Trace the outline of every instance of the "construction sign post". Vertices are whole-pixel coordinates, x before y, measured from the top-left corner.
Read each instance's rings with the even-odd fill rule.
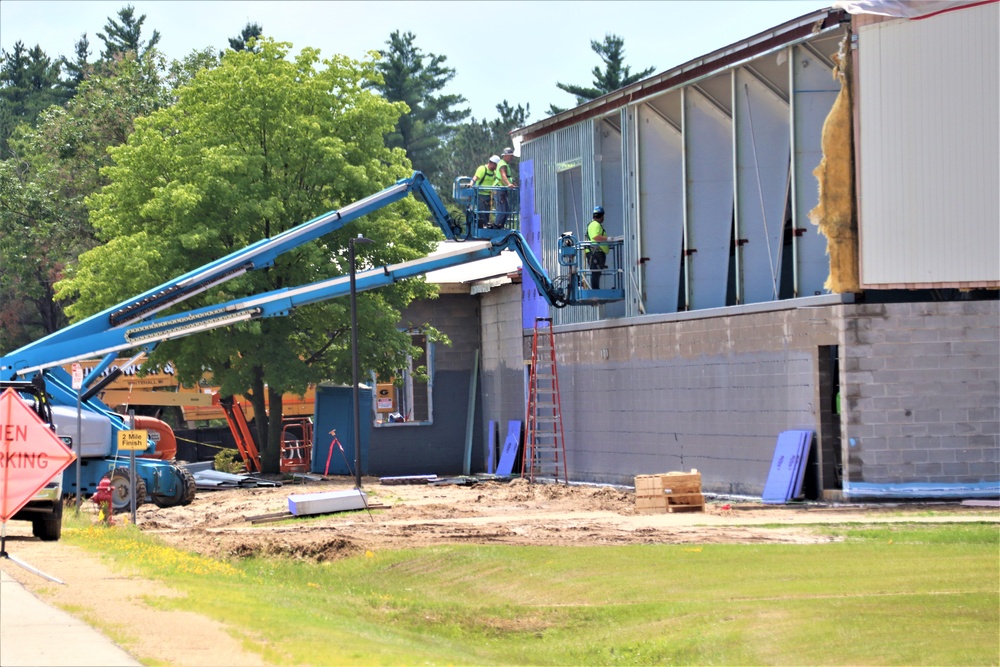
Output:
[[[14,516],[40,489],[72,463],[75,456],[21,398],[13,389],[7,389],[0,397],[0,521],[5,522]]]
[[[137,451],[143,451],[149,447],[148,440],[148,431],[143,429],[126,430],[119,431],[117,436],[118,440],[118,450]]]

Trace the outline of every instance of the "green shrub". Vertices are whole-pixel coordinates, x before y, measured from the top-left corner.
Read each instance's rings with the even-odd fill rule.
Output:
[[[243,462],[237,451],[230,449],[222,449],[214,456],[214,468],[216,471],[234,474],[243,473],[245,469]]]

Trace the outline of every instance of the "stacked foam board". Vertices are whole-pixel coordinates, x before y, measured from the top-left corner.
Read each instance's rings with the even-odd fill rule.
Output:
[[[688,472],[671,472],[660,474],[635,476],[636,510],[645,514],[689,511],[698,512],[704,511],[705,504],[701,486],[701,475],[695,468]]]
[[[779,433],[771,466],[762,496],[762,502],[766,504],[784,504],[795,498],[802,497],[805,472],[814,432],[810,430],[790,430]]]

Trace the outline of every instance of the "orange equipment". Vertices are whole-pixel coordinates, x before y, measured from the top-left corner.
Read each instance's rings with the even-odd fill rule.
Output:
[[[237,448],[249,473],[262,472],[260,456],[241,405],[231,397],[224,398],[215,393],[212,400],[222,407],[231,432],[234,437]]]
[[[148,416],[137,416],[135,418],[135,429],[145,429],[155,444],[155,452],[148,454],[142,454],[143,457],[169,461],[174,460],[177,450],[176,436],[170,426],[161,420]]]

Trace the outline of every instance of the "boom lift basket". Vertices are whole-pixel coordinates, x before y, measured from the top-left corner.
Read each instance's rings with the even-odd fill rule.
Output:
[[[564,234],[559,256],[559,264],[570,268],[569,299],[572,303],[593,305],[624,300],[623,241],[621,237],[598,242],[584,241],[574,243],[568,234]],[[588,256],[590,249],[599,246],[607,246],[605,268],[599,270],[590,268]]]
[[[480,187],[472,185],[472,177],[463,176],[455,179],[453,193],[453,197],[465,209],[467,237],[486,240],[504,236],[511,231],[520,231],[520,193],[518,188],[498,187]]]

